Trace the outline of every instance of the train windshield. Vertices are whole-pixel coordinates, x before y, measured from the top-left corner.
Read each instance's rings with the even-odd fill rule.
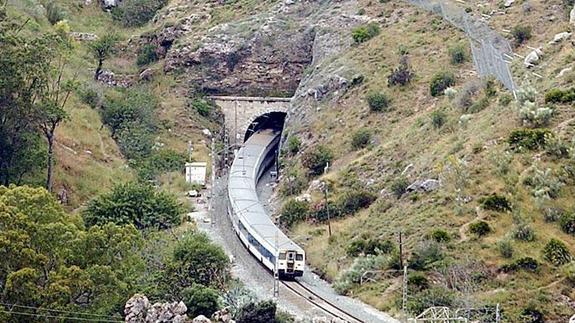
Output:
[[[303,259],[303,255],[301,254],[297,254],[296,257],[297,262],[298,261],[302,261]]]
[[[279,254],[279,259],[281,260],[285,260],[286,258],[286,254],[287,253],[283,252]]]

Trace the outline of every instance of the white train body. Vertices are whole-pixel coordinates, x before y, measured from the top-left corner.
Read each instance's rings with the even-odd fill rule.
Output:
[[[228,193],[229,199],[228,214],[233,224],[234,229],[245,246],[265,267],[274,272],[277,265],[277,272],[280,277],[294,277],[303,275],[305,260],[305,251],[292,241],[275,225],[259,200],[257,194],[256,185],[265,170],[273,164],[275,157],[275,150],[280,139],[280,133],[272,130],[262,130],[253,134],[238,151],[230,170],[228,182]]]

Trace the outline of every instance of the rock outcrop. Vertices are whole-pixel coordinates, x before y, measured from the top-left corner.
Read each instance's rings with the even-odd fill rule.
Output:
[[[125,306],[124,312],[125,314],[125,322],[130,323],[183,323],[188,321],[188,318],[186,314],[187,308],[183,302],[163,303],[156,303],[151,305],[147,297],[141,294],[136,294],[129,299]]]

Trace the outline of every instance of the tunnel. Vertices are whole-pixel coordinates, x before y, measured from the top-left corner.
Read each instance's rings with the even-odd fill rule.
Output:
[[[244,142],[248,140],[251,135],[259,130],[264,129],[271,129],[282,130],[283,128],[285,119],[287,114],[284,112],[270,112],[259,116],[249,125],[244,137]]]

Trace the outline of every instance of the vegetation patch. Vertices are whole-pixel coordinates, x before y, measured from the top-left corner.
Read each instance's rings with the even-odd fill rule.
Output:
[[[480,201],[481,205],[485,210],[489,210],[499,212],[508,212],[512,210],[511,204],[506,197],[497,195],[498,194],[493,194],[486,197],[483,197]]]
[[[487,222],[483,221],[480,221],[470,224],[469,229],[470,232],[480,237],[484,236],[491,232],[492,230]]]
[[[385,93],[376,92],[372,92],[367,95],[367,99],[368,105],[371,111],[375,112],[379,112],[386,111],[389,107],[390,103],[390,99],[388,97]]]
[[[433,97],[435,97],[443,95],[445,90],[450,87],[455,85],[455,76],[452,72],[448,72],[444,71],[434,75],[430,83],[430,92]]]
[[[560,240],[552,238],[545,246],[543,250],[543,257],[548,261],[556,266],[560,266],[569,262],[572,260],[572,256],[564,242]]]
[[[545,95],[545,102],[548,103],[561,103],[566,104],[575,102],[575,88],[565,89],[567,90],[562,90],[557,88],[553,88],[548,91]]]
[[[379,34],[381,29],[380,28],[378,24],[374,23],[370,23],[370,24],[363,26],[358,27],[352,30],[352,37],[355,43],[361,43],[365,42]]]
[[[305,220],[309,213],[309,203],[305,201],[301,201],[296,199],[289,199],[283,206],[280,212],[280,217],[279,219],[282,224],[288,227],[292,226],[295,223]]]
[[[553,136],[553,134],[550,130],[546,129],[541,129],[519,129],[512,131],[508,138],[508,142],[513,150],[519,150],[523,149],[534,150],[542,149],[545,145],[548,136]]]
[[[321,145],[318,145],[307,150],[302,157],[302,162],[303,166],[307,168],[310,175],[315,176],[322,174],[324,172],[325,168],[333,159],[333,154],[331,150],[325,146]]]

